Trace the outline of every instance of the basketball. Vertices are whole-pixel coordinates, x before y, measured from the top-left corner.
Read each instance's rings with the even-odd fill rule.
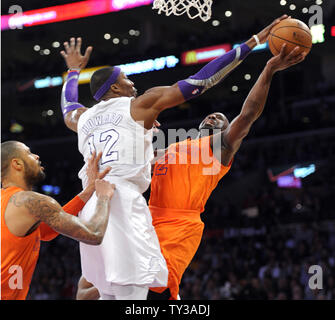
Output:
[[[268,39],[269,43],[269,47],[273,55],[279,55],[280,51],[283,44],[286,43],[285,53],[292,51],[296,46],[300,46],[299,53],[305,52],[307,55],[310,51],[312,46],[312,38],[311,33],[309,28],[306,24],[301,21],[296,19],[288,18],[289,19],[282,20],[279,24],[275,25],[271,31]]]

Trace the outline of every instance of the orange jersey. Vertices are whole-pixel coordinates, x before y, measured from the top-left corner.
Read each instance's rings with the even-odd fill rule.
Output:
[[[53,239],[59,234],[51,228],[46,223],[41,223],[39,227],[30,234],[23,237],[19,237],[12,234],[6,225],[4,215],[8,202],[12,195],[24,189],[15,187],[10,187],[6,189],[1,189],[1,300],[25,300],[28,293],[32,276],[39,256],[40,244],[40,240],[48,241]],[[63,210],[70,214],[75,215],[82,209],[85,203],[77,196],[64,206]],[[22,278],[22,284],[20,281]]]
[[[204,226],[200,216],[210,195],[217,185],[219,181],[229,170],[232,165],[224,166],[213,156],[210,144],[210,136],[194,140],[188,139],[178,143],[170,145],[164,156],[156,162],[152,178],[149,205],[153,220],[153,224],[160,242],[161,249],[167,263],[169,271],[168,285],[172,298],[176,300],[179,290],[179,286],[182,276],[195,254],[201,242]],[[167,288],[150,288],[156,292],[162,292]]]
[[[38,228],[26,237],[18,237],[12,234],[7,227],[5,222],[4,215],[8,202],[11,196],[20,191],[24,191],[20,188],[14,187],[10,187],[6,189],[1,189],[1,300],[24,300],[27,295],[34,270],[38,259],[40,247],[40,229]],[[22,286],[19,285],[22,278]]]

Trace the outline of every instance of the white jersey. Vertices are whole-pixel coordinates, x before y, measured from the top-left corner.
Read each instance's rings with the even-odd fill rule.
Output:
[[[167,283],[168,272],[165,260],[161,252],[157,236],[152,224],[152,218],[145,199],[142,194],[149,186],[151,179],[151,161],[153,157],[152,138],[152,130],[147,130],[133,120],[130,113],[131,98],[121,97],[101,102],[91,108],[81,115],[78,124],[78,144],[85,161],[89,159],[92,151],[103,152],[100,167],[101,172],[107,165],[112,167],[111,172],[104,178],[114,184],[116,188],[111,202],[110,217],[102,244],[98,246],[94,246],[80,243],[81,264],[83,276],[103,293],[108,294],[113,294],[112,285],[129,285],[166,287]],[[96,199],[95,193],[84,207],[79,216],[86,221],[91,218],[95,211]],[[87,183],[86,162],[79,174],[85,188]]]
[[[81,115],[78,122],[78,148],[84,158],[85,164],[79,174],[79,178],[83,179],[84,187],[86,182],[86,162],[91,155],[94,149],[97,154],[101,151],[103,152],[101,160],[100,169],[102,171],[107,167],[111,165],[112,169],[109,175],[115,177],[119,177],[135,184],[139,187],[142,193],[146,191],[151,181],[151,160],[153,159],[152,136],[152,130],[147,130],[140,124],[133,120],[130,113],[130,105],[132,98],[124,97],[120,97],[100,102]]]

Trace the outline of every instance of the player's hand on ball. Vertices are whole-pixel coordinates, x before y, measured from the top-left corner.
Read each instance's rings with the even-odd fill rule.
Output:
[[[303,61],[304,60],[306,55],[304,52],[299,54],[299,47],[295,47],[290,53],[285,54],[285,48],[286,44],[283,44],[280,52],[281,53],[276,56],[272,58],[267,62],[267,66],[271,68],[272,72],[275,72],[287,69],[288,68]]]
[[[260,32],[257,35],[259,39],[260,43],[265,43],[267,40],[269,35],[272,28],[283,20],[289,18],[289,16],[285,14],[280,17],[276,19],[269,25]]]
[[[109,200],[112,199],[114,193],[115,187],[115,185],[110,183],[107,181],[99,179],[98,178],[95,182],[96,196],[99,198],[108,198]]]
[[[61,51],[60,53],[63,57],[64,58],[68,68],[70,69],[72,68],[81,69],[85,68],[87,64],[91,54],[93,47],[91,46],[87,47],[84,56],[81,53],[81,48],[82,40],[79,36],[76,43],[76,40],[73,36],[70,40],[70,45],[68,42],[64,42],[64,46],[65,50]]]

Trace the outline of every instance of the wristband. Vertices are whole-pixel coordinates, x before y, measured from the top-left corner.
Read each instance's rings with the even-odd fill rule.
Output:
[[[77,215],[82,209],[85,205],[85,203],[78,195],[75,197],[61,208],[69,214],[73,215]]]
[[[61,99],[61,109],[64,117],[69,112],[79,108],[83,106],[78,102],[78,84],[79,72],[74,70],[68,72],[66,79],[63,85]]]

